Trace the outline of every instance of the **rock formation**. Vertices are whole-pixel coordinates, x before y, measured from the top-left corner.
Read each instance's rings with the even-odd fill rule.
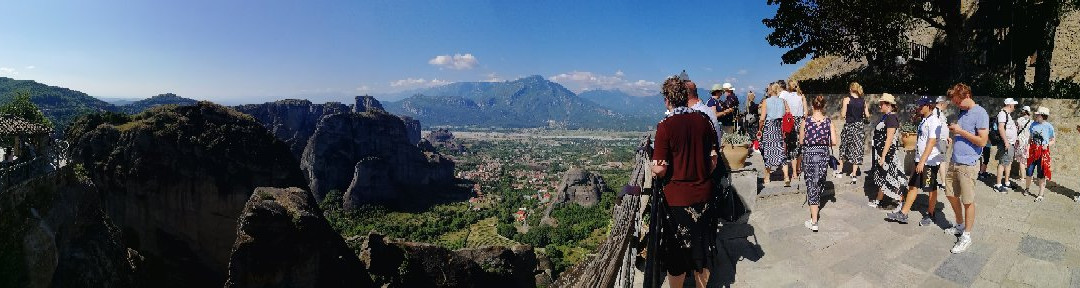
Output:
[[[408,141],[408,133],[401,118],[382,111],[364,113],[337,114],[324,117],[311,138],[301,158],[301,168],[307,176],[312,193],[320,202],[325,194],[331,190],[346,191],[346,206],[367,203],[371,200],[396,200],[404,191],[450,183],[453,179],[454,166],[452,161],[437,154],[423,152]]]
[[[136,285],[119,230],[106,217],[97,194],[90,182],[76,174],[71,165],[53,174],[44,176],[0,192],[0,240],[0,287],[132,287]]]
[[[243,105],[234,107],[239,111],[252,116],[276,137],[287,144],[294,157],[299,159],[310,137],[314,132],[316,126],[323,116],[333,114],[346,113],[350,110],[348,106],[337,102],[329,102],[325,104],[313,104],[307,100],[287,99],[268,103]]]
[[[224,287],[374,287],[364,266],[338,233],[331,228],[310,193],[298,188],[285,189],[260,187],[256,189],[245,206],[236,231],[236,239],[229,262],[229,277]]]
[[[354,112],[359,113],[379,111],[385,111],[385,110],[379,101],[372,96],[365,95],[363,96],[356,96],[355,101]]]
[[[158,282],[150,285],[185,286],[217,286],[223,282],[231,249],[235,238],[238,217],[254,188],[264,186],[287,187],[302,187],[306,183],[286,145],[276,139],[251,117],[212,103],[201,102],[193,106],[169,106],[154,108],[133,118],[88,117],[75,123],[69,131],[72,161],[84,167],[101,196],[108,215],[122,230],[126,246],[145,257],[149,275]]]
[[[374,279],[385,281],[376,285],[388,285],[392,287],[520,287],[551,286],[550,263],[544,258],[535,254],[533,249],[527,245],[518,245],[508,248],[499,246],[465,249],[451,251],[443,247],[423,243],[397,242],[386,241],[382,235],[372,233],[367,236],[360,246],[359,254]]]
[[[559,185],[558,203],[572,202],[588,207],[599,203],[601,192],[608,190],[602,177],[578,168],[572,168],[564,174]]]
[[[450,151],[463,152],[465,151],[465,147],[457,143],[453,133],[446,129],[439,129],[430,132],[425,136],[425,140],[427,140],[432,146],[437,147],[441,147],[446,149]]]
[[[410,117],[404,116],[398,116],[403,122],[407,133],[408,143],[415,145],[421,140],[421,129],[422,129],[420,121]]]

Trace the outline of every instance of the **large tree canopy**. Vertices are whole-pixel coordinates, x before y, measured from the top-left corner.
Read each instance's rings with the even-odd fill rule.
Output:
[[[774,30],[766,37],[770,45],[790,49],[781,56],[784,63],[791,64],[807,58],[829,55],[845,57],[850,60],[864,59],[873,64],[887,64],[892,59],[905,53],[907,38],[906,32],[916,27],[930,27],[943,31],[944,39],[934,47],[940,53],[935,62],[925,67],[941,74],[948,82],[969,80],[981,73],[995,72],[1005,66],[1019,67],[1019,61],[1034,52],[1038,54],[1036,66],[1036,84],[1048,83],[1055,31],[1063,14],[1078,7],[1080,0],[1014,0],[1010,1],[914,0],[767,0],[768,4],[779,6],[773,18],[763,20],[764,25]],[[996,47],[1000,49],[995,56],[985,52]],[[1002,35],[995,35],[998,31],[1007,31]],[[1014,41],[1025,38],[1030,41]],[[998,62],[992,62],[997,58],[1003,58]],[[1015,78],[1023,79],[1022,74]]]

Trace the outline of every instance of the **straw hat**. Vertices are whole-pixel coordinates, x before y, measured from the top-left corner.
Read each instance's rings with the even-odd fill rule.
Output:
[[[1036,114],[1042,114],[1040,115],[1050,116],[1050,109],[1047,107],[1043,106],[1038,108]]]
[[[710,90],[709,89],[710,93],[713,92],[725,90],[727,89],[723,88],[721,84],[714,84]]]
[[[879,102],[885,102],[889,103],[893,105],[897,105],[895,98],[892,94],[888,93],[883,93],[879,100]]]

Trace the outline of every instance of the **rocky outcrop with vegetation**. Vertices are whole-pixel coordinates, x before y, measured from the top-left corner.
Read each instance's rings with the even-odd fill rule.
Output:
[[[120,229],[112,224],[104,212],[96,191],[86,177],[77,173],[78,168],[68,166],[51,175],[46,175],[0,192],[0,240],[0,287],[136,287],[133,270],[128,261],[128,253],[121,241]]]
[[[380,110],[372,112],[339,114],[324,117],[317,127],[301,158],[301,168],[308,178],[311,191],[320,202],[330,190],[345,191],[346,208],[366,203],[391,203],[401,199],[401,194],[411,191],[429,191],[435,187],[451,184],[454,178],[454,162],[436,153],[424,152],[409,142],[407,129],[400,118]]]
[[[176,286],[218,286],[225,280],[227,263],[236,235],[237,219],[255,187],[303,187],[306,183],[286,145],[276,139],[251,117],[225,107],[207,102],[201,102],[193,106],[164,106],[130,117],[119,115],[95,115],[81,119],[69,131],[72,161],[83,166],[100,194],[107,214],[122,231],[125,244],[144,258],[140,273],[156,281],[153,285]]]
[[[164,93],[166,94],[161,94],[125,105],[119,107],[120,110],[126,113],[133,114],[140,113],[154,107],[165,105],[194,105],[199,101],[182,97],[172,93]]]
[[[299,188],[275,188],[257,187],[243,210],[236,233],[236,239],[229,262],[229,277],[224,287],[374,287],[364,266],[338,233],[331,228],[310,193]]]
[[[602,177],[579,168],[570,168],[563,176],[558,189],[558,203],[565,203],[567,202],[576,203],[586,207],[592,206],[599,203],[602,191],[607,190],[606,185]]]
[[[359,254],[377,285],[393,287],[545,287],[551,284],[551,268],[547,260],[540,256],[528,245],[518,245],[511,247],[492,246],[479,248],[461,249],[452,251],[443,247],[421,243],[389,241],[382,235],[373,233],[361,239]]]
[[[299,159],[302,153],[321,118],[326,115],[346,113],[350,110],[348,106],[337,102],[330,102],[323,104],[313,104],[307,100],[286,99],[262,104],[252,104],[237,106],[236,110],[252,116],[276,137],[287,144],[295,159]]]
[[[456,141],[456,139],[452,132],[447,129],[440,129],[429,132],[424,139],[434,147],[439,147],[449,150],[447,151],[461,152],[465,152],[465,147]]]

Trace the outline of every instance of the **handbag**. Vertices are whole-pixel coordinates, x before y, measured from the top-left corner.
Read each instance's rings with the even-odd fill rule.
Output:
[[[784,134],[788,134],[792,132],[794,128],[794,119],[793,115],[789,112],[785,112],[785,113],[782,118],[782,133]]]
[[[839,166],[839,160],[834,156],[832,146],[833,146],[832,139],[832,130],[833,128],[831,124],[831,120],[827,121],[829,128],[829,133],[828,137],[829,147],[829,154],[828,163],[829,167],[833,170],[837,170]]]

